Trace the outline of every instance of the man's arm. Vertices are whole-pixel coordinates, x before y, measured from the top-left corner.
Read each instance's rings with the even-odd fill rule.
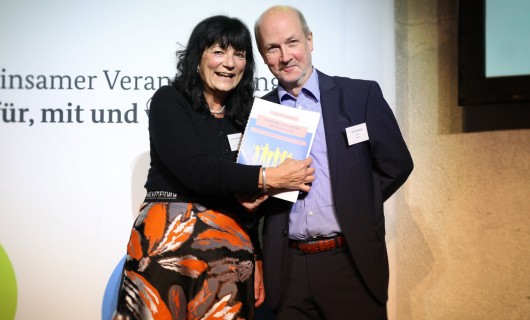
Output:
[[[383,97],[380,87],[376,82],[372,82],[369,90],[366,114],[366,119],[372,157],[375,168],[380,176],[383,199],[385,201],[403,185],[413,169],[413,162],[409,151],[405,143],[394,115],[388,104]]]

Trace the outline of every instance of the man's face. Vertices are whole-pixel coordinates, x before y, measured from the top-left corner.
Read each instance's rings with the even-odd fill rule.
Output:
[[[260,44],[258,44],[261,55],[271,72],[280,82],[287,91],[297,96],[302,87],[310,76],[312,68],[311,53],[313,49],[312,34],[305,36],[298,17],[295,12],[270,12],[262,17],[259,30],[261,39]]]

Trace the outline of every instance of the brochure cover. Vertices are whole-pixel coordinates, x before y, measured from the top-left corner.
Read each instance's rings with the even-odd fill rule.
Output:
[[[237,162],[242,164],[261,165],[265,167],[276,167],[288,158],[302,160],[308,158],[320,117],[318,112],[288,107],[261,99],[255,98],[248,123],[245,129],[239,150]],[[297,201],[298,191],[288,191],[271,195],[278,198],[292,202]]]

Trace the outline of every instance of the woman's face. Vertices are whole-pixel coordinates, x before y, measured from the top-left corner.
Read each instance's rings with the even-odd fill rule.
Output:
[[[237,86],[243,75],[246,64],[246,56],[245,51],[237,51],[230,47],[222,49],[217,43],[203,52],[199,67],[199,73],[205,87],[206,95],[211,95],[215,98],[221,99]]]

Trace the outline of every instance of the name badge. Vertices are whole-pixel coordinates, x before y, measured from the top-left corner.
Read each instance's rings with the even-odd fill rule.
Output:
[[[242,133],[233,133],[235,134],[231,134],[227,135],[228,141],[230,145],[231,151],[238,151],[242,136]]]
[[[365,141],[369,140],[368,133],[366,125],[366,123],[362,123],[362,124],[357,125],[346,128],[346,132],[348,143],[349,146]]]

